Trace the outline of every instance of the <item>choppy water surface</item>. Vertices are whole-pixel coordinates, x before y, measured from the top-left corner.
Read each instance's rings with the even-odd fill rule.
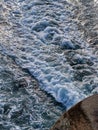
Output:
[[[48,130],[53,124],[65,109],[62,105],[55,102],[54,99],[42,91],[38,88],[38,83],[36,79],[25,72],[20,68],[17,66],[15,64],[11,59],[5,55],[1,55],[0,53],[0,130]]]
[[[98,93],[98,4],[97,0],[78,0],[74,1],[68,0],[1,0],[0,3],[0,53],[11,58],[15,63],[25,71],[28,72],[37,79],[40,88],[49,93],[59,102],[63,104],[68,108],[70,107],[79,101],[90,95],[94,93]],[[6,99],[0,94],[2,102]],[[20,101],[17,99],[17,103]],[[20,127],[19,129],[25,129]],[[22,95],[21,92],[18,94]],[[9,101],[12,102],[12,100]]]

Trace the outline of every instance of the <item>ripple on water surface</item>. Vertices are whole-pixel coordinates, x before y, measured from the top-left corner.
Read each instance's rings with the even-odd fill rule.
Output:
[[[14,63],[9,57],[0,54],[0,98],[0,130],[32,130],[48,130],[53,124],[65,109],[62,105],[55,102],[53,98],[42,91],[38,88],[38,84],[37,80],[33,77],[31,77],[28,73],[24,72],[23,71],[23,70],[15,65],[15,61]]]
[[[57,101],[62,103],[68,108],[75,104],[75,103],[92,94],[98,92],[98,63],[97,43],[94,47],[89,41],[93,41],[98,38],[96,34],[98,33],[95,28],[97,23],[97,19],[96,6],[89,0],[89,3],[81,1],[80,2],[76,1],[75,4],[70,2],[70,0],[65,1],[65,0],[60,1],[60,0],[55,1],[53,0],[42,1],[42,0],[33,1],[25,0],[23,1],[21,0],[16,1],[4,1],[2,5],[5,10],[5,14],[1,13],[9,25],[1,26],[2,31],[3,33],[0,33],[1,37],[2,35],[0,48],[1,52],[6,54],[13,58],[15,62],[22,68],[28,71],[31,75],[35,76],[39,83],[40,87],[49,93],[54,96]],[[93,23],[95,15],[96,17],[96,22]],[[89,9],[91,5],[95,8],[91,8],[91,12]],[[3,34],[4,32],[6,35],[3,40],[4,35]],[[87,18],[85,14],[89,14]],[[92,14],[92,18],[91,19],[90,14]],[[94,85],[96,87],[91,87]],[[96,33],[93,32],[96,31]]]

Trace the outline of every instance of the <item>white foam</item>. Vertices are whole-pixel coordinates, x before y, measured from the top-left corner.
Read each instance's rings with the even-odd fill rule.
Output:
[[[94,3],[97,4],[98,4],[98,0],[94,0]]]

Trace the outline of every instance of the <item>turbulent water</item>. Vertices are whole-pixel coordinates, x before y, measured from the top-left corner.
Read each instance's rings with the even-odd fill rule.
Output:
[[[13,60],[16,65],[20,67],[24,71],[28,73],[37,80],[41,89],[46,92],[52,95],[56,100],[64,105],[67,109],[79,101],[95,93],[98,93],[98,1],[96,0],[1,0],[0,3],[0,53],[5,56],[7,56]],[[2,103],[5,99],[0,92],[0,98],[2,98]],[[18,103],[20,99],[15,99]],[[21,127],[16,129],[25,129]],[[36,129],[42,129],[41,127]],[[44,97],[48,100],[48,98]],[[33,127],[30,128],[33,129]]]
[[[54,99],[38,88],[38,83],[34,77],[32,77],[27,73],[23,71],[22,70],[21,68],[16,65],[15,64],[13,60],[5,55],[1,55],[0,53],[0,130],[48,130],[53,124],[65,109],[62,105],[54,101]]]

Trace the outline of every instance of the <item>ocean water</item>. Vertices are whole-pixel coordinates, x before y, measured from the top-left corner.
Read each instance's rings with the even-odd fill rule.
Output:
[[[27,72],[23,71],[20,67],[16,65],[14,61],[8,56],[0,54],[0,130],[48,130],[54,123],[59,117],[62,113],[62,112],[66,110],[64,106],[63,105],[58,103],[49,95],[45,92],[44,92],[40,89],[37,81],[34,77],[30,76]]]
[[[95,93],[98,93],[98,0],[85,0],[87,1],[81,0],[1,0],[0,3],[0,53],[9,57],[24,71],[29,73],[31,76],[35,77],[39,84],[39,87],[41,90],[46,92],[54,97],[56,101],[61,103],[68,109],[78,102],[87,97]]]

